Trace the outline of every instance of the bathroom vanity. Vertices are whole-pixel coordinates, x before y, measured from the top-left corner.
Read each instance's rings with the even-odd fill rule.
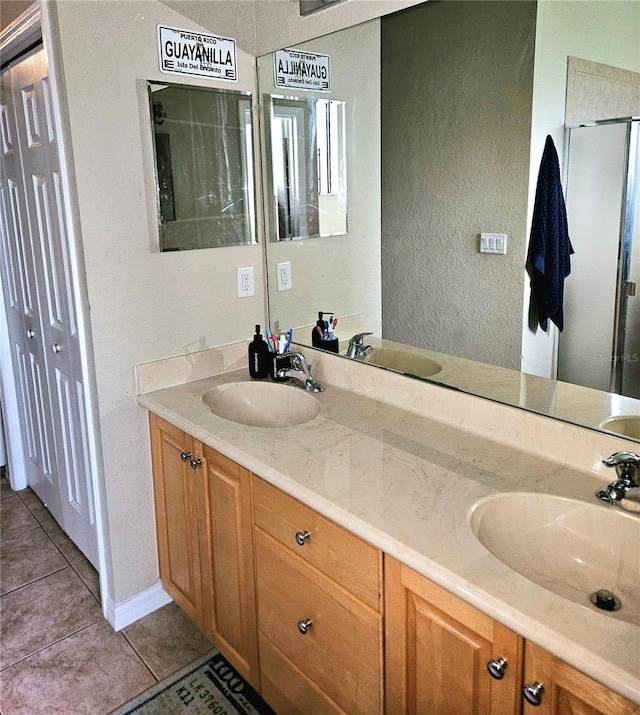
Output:
[[[613,615],[559,595],[519,574],[489,552],[472,532],[470,515],[479,501],[514,492],[588,503],[609,474],[562,464],[550,442],[546,461],[528,447],[525,429],[542,443],[547,420],[359,364],[313,353],[314,373],[327,390],[309,397],[320,408],[288,426],[255,427],[222,418],[202,401],[205,393],[249,382],[246,367],[167,388],[143,379],[138,402],[149,410],[160,569],[163,587],[279,713],[443,713],[640,713],[640,631],[634,601]],[[289,392],[298,388],[267,383],[279,410],[287,410]],[[471,425],[501,425],[505,431],[494,441]],[[510,431],[521,434],[522,449],[515,448],[506,423],[521,422]],[[591,443],[616,446],[617,440],[601,435]],[[612,548],[634,558],[621,544]]]

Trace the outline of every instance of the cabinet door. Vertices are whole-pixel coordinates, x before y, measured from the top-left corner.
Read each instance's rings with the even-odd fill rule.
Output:
[[[520,692],[523,640],[516,634],[461,600],[389,557],[385,557],[386,671],[386,702],[388,715],[399,713],[436,713],[440,715],[458,715],[465,712],[480,715],[513,715],[520,710]],[[504,658],[508,662],[501,680],[493,679],[486,666],[490,660]]]
[[[202,627],[202,593],[199,538],[198,534],[197,481],[202,478],[202,469],[192,469],[191,460],[200,458],[200,444],[172,425],[151,414],[150,425],[157,536],[159,553],[160,573],[164,589],[198,626]]]
[[[634,704],[528,641],[525,646],[524,682],[526,686],[541,683],[545,689],[540,696],[540,704],[536,706],[529,704],[523,697],[523,715],[639,715],[640,706]]]
[[[205,471],[201,496],[201,541],[204,631],[208,638],[217,644],[242,675],[253,685],[257,685],[258,671],[255,583],[253,565],[251,490],[251,476],[247,470],[205,445],[203,449]]]

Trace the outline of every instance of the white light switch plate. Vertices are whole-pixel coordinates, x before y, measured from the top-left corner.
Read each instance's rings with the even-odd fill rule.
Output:
[[[480,253],[506,254],[507,238],[507,234],[495,233],[480,233]]]

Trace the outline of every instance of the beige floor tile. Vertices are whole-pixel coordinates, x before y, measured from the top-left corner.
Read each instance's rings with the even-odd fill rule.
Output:
[[[9,538],[3,537],[0,543],[0,594],[4,594],[17,588],[64,568],[69,565],[42,528],[36,528]]]
[[[14,495],[15,493],[11,488],[7,480],[3,478],[0,481],[0,498],[3,499],[10,496]]]
[[[193,624],[175,604],[171,603],[124,629],[123,633],[157,678],[161,679],[190,663],[210,650],[212,646],[197,627]]]
[[[65,558],[72,564],[80,561],[84,559],[84,555],[56,522],[52,522],[43,524],[43,529],[62,553]]]
[[[0,500],[0,535],[3,540],[16,535],[35,528],[38,526],[38,522],[16,494]]]
[[[2,646],[0,653],[0,669],[3,669],[97,621],[102,620],[101,608],[86,586],[69,565],[64,569],[13,591],[0,598],[0,607],[2,614],[0,621],[0,639]]]
[[[121,634],[115,633],[106,621],[102,620],[4,670],[0,679],[0,699],[3,715],[50,715],[57,713],[68,715],[104,715],[146,689],[156,681]]]
[[[16,493],[40,525],[47,523],[54,522],[54,518],[40,499],[30,488],[16,492]]]
[[[72,565],[73,568],[97,600],[101,600],[100,590],[99,575],[95,568],[85,559],[78,562],[74,562]]]

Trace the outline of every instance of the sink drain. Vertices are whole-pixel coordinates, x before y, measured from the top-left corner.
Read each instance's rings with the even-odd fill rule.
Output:
[[[605,589],[601,589],[592,594],[590,597],[591,602],[598,608],[607,611],[615,611],[620,609],[621,603],[619,599],[611,592]]]

